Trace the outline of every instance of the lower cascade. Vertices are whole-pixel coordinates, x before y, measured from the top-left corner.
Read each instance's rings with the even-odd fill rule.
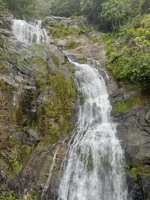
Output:
[[[38,43],[36,44],[44,43],[48,42],[48,36],[46,30],[41,28],[41,21],[37,21],[36,23],[32,24],[30,24],[23,20],[13,20],[12,29],[14,34],[18,40],[24,43],[29,44]]]
[[[86,64],[79,64],[75,62],[71,62],[76,68],[75,76],[77,83],[77,87],[80,98],[79,114],[75,132],[76,136],[74,138],[72,143],[69,148],[68,153],[64,162],[64,168],[62,177],[60,182],[58,200],[125,200],[129,199],[126,184],[124,168],[124,154],[119,141],[116,136],[116,125],[112,122],[110,117],[111,107],[108,97],[109,97],[104,79],[99,73],[97,69]]]

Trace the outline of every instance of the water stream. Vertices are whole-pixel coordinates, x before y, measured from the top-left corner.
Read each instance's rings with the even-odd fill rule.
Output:
[[[111,120],[110,116],[111,106],[108,98],[108,94],[105,82],[103,78],[99,73],[97,69],[85,64],[80,64],[72,62],[76,69],[75,77],[78,84],[78,92],[82,101],[80,102],[78,118],[76,135],[69,149],[66,161],[64,167],[63,175],[61,179],[59,190],[59,200],[127,200],[127,191],[125,182],[124,165],[124,154],[119,141],[116,136],[116,125]]]
[[[50,40],[48,40],[48,36],[46,30],[41,28],[41,21],[38,21],[35,23],[30,24],[23,20],[13,20],[12,29],[15,36],[18,40],[26,44],[28,44],[30,45],[34,43],[38,44],[42,43],[46,43]]]

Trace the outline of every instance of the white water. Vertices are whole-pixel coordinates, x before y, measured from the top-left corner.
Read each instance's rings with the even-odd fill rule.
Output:
[[[22,42],[30,45],[34,43],[38,44],[43,43],[47,43],[48,41],[48,36],[46,30],[41,28],[41,21],[36,21],[38,22],[34,24],[30,24],[23,20],[13,20],[12,29],[15,36],[18,40]]]
[[[116,136],[116,125],[112,123],[110,116],[111,106],[108,98],[108,94],[105,83],[103,77],[99,74],[98,70],[89,66],[84,64],[80,64],[73,62],[77,70],[76,71],[75,76],[78,83],[78,91],[84,100],[81,104],[79,108],[79,113],[77,125],[77,133],[72,143],[68,152],[67,158],[65,163],[64,170],[59,189],[59,200],[127,200],[127,191],[125,181],[125,177],[123,168],[124,166],[124,158],[123,151],[120,145],[119,141]]]

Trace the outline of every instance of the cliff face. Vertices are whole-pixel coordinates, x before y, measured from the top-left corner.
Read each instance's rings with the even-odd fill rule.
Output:
[[[73,81],[73,74],[74,70],[63,53],[62,49],[72,58],[84,63],[87,62],[91,65],[97,66],[101,71],[105,70],[104,65],[106,60],[105,53],[105,46],[102,42],[100,33],[88,27],[84,19],[76,18],[77,19],[46,18],[44,23],[51,36],[51,43],[47,45],[43,44],[27,46],[17,41],[14,37],[11,30],[11,16],[3,16],[2,14],[1,19],[0,49],[1,53],[0,80],[0,84],[1,88],[0,93],[0,113],[0,171],[0,180],[1,184],[0,189],[2,199],[10,199],[14,194],[17,198],[22,197],[32,199],[50,199],[57,199],[57,190],[59,182],[59,172],[62,161],[67,150],[74,122],[73,118],[76,104],[76,92]],[[150,100],[149,96],[142,94],[140,89],[130,84],[122,83],[116,81],[108,71],[110,78],[107,84],[110,91],[110,98],[112,105],[112,117],[118,125],[118,136],[120,140],[126,156],[126,162],[127,180],[130,194],[133,200],[146,200],[150,199],[150,156],[149,152],[150,146],[150,113],[149,106]]]
[[[49,175],[50,167],[52,163],[54,153],[58,147],[58,156],[56,160],[57,165],[54,165],[54,176],[58,174],[59,168],[66,150],[66,142],[69,137],[69,130],[73,127],[72,119],[76,95],[72,75],[73,69],[63,52],[57,47],[51,44],[40,44],[26,45],[16,40],[11,31],[11,23],[12,17],[1,15],[1,33],[0,37],[1,45],[0,49],[1,53],[0,80],[0,84],[1,88],[0,93],[0,147],[1,151],[0,156],[0,180],[1,184],[0,189],[2,199],[11,198],[12,193],[9,191],[14,191],[14,196],[19,197],[28,195],[35,196],[40,196],[42,192],[46,195],[48,189],[45,189]]]
[[[121,142],[123,148],[125,152],[126,160],[127,181],[130,195],[134,199],[142,199],[146,200],[150,198],[149,196],[150,186],[150,155],[149,151],[150,145],[150,123],[149,96],[139,94],[137,89],[133,88],[129,88],[121,87],[116,92],[111,94],[110,96],[113,107],[112,114],[114,122],[118,124],[118,130],[117,134]]]

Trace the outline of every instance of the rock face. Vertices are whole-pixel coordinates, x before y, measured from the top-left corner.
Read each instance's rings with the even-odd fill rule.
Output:
[[[111,94],[110,97],[113,107],[112,115],[113,115],[114,122],[118,124],[118,136],[121,141],[122,146],[125,152],[127,167],[126,165],[127,171],[127,179],[129,190],[130,195],[133,200],[148,200],[150,197],[149,190],[150,192],[150,137],[149,108],[150,110],[149,102],[150,104],[149,96],[139,94],[138,90],[132,89],[127,88],[129,87],[122,87]]]
[[[23,197],[33,199],[35,198],[40,199],[54,199],[58,183],[58,174],[62,160],[66,151],[68,138],[70,138],[69,131],[72,127],[73,107],[75,105],[76,89],[75,91],[72,75],[72,69],[64,53],[58,47],[53,44],[42,44],[26,45],[16,40],[11,31],[11,24],[12,16],[3,16],[1,19],[0,52],[1,50],[0,83],[0,169],[0,199],[17,198]],[[52,169],[52,176],[50,177],[53,182],[48,181]],[[53,158],[57,149],[57,154],[54,162]],[[50,184],[55,186],[52,191]],[[53,167],[51,170],[51,164]]]

